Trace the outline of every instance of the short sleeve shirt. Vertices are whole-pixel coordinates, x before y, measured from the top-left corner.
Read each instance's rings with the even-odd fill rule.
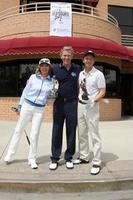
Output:
[[[88,73],[85,72],[85,70],[81,71],[79,75],[79,86],[82,80],[83,82],[85,78],[86,85],[86,88],[88,93],[90,97],[95,98],[95,96],[97,96],[99,92],[99,89],[107,87],[106,86],[105,79],[103,73],[94,67],[93,67],[91,71]],[[83,92],[81,88],[80,89],[79,93],[82,94]]]
[[[68,70],[61,64],[57,65],[56,64],[53,68],[53,74],[58,82],[59,84],[58,92],[58,96],[61,97],[69,99],[77,98],[78,96],[78,82],[79,74],[81,70],[81,67],[79,65],[73,64],[71,66],[69,70]]]

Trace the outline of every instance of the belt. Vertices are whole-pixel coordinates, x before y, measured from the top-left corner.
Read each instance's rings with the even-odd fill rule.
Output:
[[[46,105],[38,104],[37,104],[27,99],[25,99],[26,102],[33,106],[40,107],[44,107]]]
[[[77,98],[68,98],[58,97],[57,100],[62,100],[60,101],[68,102],[77,100]]]
[[[82,104],[88,104],[84,102],[83,102],[80,100],[77,101]]]

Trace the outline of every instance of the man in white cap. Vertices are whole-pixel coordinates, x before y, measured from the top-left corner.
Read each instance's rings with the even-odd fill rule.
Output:
[[[99,101],[105,94],[105,79],[103,73],[95,68],[94,66],[95,58],[95,54],[93,51],[89,50],[89,51],[85,52],[83,59],[84,67],[84,71],[80,72],[79,79],[79,88],[80,86],[79,92],[78,113],[78,117],[79,139],[79,152],[80,156],[79,159],[79,163],[89,163],[90,155],[89,156],[90,151],[89,146],[89,137],[91,136],[92,140],[93,150],[94,157],[92,161],[93,164],[91,170],[91,175],[95,175],[99,173],[101,169],[101,139],[99,133]]]

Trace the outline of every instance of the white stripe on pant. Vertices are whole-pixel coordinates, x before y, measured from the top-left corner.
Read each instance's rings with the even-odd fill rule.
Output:
[[[39,107],[33,106],[25,102],[24,103],[21,110],[19,119],[16,126],[15,131],[12,137],[11,141],[9,145],[8,151],[6,156],[6,160],[11,160],[13,155],[15,154],[22,134],[26,125],[27,125],[30,120],[32,120],[32,126],[30,134],[30,149],[29,153],[28,160],[32,159],[36,160],[37,151],[37,147],[39,134],[40,129],[43,116],[44,111],[44,107]]]
[[[101,140],[99,132],[99,103],[92,103],[91,100],[88,104],[84,104],[78,103],[78,120],[79,138],[79,148],[80,158],[86,160],[87,162],[90,158],[89,140],[90,136],[92,140],[93,150],[94,157],[92,161],[94,165],[95,164],[100,165],[101,163]]]

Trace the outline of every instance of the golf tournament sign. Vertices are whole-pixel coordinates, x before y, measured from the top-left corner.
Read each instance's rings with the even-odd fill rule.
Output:
[[[72,34],[72,8],[70,3],[51,3],[50,20],[50,35],[53,36],[71,36]]]

